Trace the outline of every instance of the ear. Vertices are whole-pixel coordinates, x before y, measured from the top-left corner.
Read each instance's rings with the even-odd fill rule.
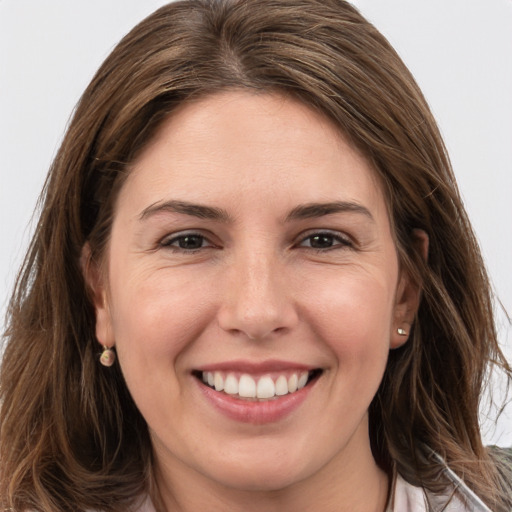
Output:
[[[394,316],[390,338],[390,348],[395,349],[400,347],[408,341],[413,322],[419,307],[421,296],[421,283],[416,282],[403,268],[400,272],[395,301]],[[428,258],[429,239],[426,232],[416,228],[413,233],[415,249],[422,257],[426,262]]]
[[[107,283],[105,274],[98,263],[92,257],[92,253],[89,245],[87,242],[81,250],[80,264],[86,285],[90,294],[95,311],[96,322],[95,327],[96,337],[99,343],[104,347],[112,348],[115,343],[111,321],[110,311],[108,306]]]

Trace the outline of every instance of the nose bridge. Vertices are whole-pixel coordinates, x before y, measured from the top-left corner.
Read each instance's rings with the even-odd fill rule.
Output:
[[[219,316],[219,323],[224,330],[245,334],[249,339],[257,339],[264,338],[270,334],[292,327],[297,319],[293,304],[288,295],[285,283],[285,271],[282,260],[272,247],[261,247],[257,248],[253,246],[248,250],[240,250],[234,257],[226,284],[227,288]]]

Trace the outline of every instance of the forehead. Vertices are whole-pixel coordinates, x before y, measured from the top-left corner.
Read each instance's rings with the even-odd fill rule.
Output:
[[[361,200],[373,205],[384,203],[381,185],[374,170],[365,157],[344,137],[339,129],[326,117],[295,99],[277,94],[258,94],[239,90],[218,93],[182,105],[167,118],[154,137],[131,166],[131,170],[120,196],[130,195],[130,203],[138,202],[142,206],[169,193],[176,198],[200,202],[233,200],[234,194],[239,203],[249,204],[255,201],[273,203],[277,199],[284,205],[296,201],[307,202],[346,200]]]

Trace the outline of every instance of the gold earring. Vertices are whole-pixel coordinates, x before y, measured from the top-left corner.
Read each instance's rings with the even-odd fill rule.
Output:
[[[100,357],[100,363],[104,366],[109,367],[113,365],[116,359],[116,356],[114,351],[111,347],[104,346],[103,351]]]
[[[407,336],[407,331],[402,328],[398,328],[397,331],[397,333],[401,336]]]

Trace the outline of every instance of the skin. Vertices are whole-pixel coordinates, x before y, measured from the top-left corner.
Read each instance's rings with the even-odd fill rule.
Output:
[[[276,95],[231,91],[212,95],[178,108],[135,162],[118,198],[103,271],[93,268],[87,276],[95,291],[98,342],[105,346],[116,346],[119,363],[133,398],[149,425],[155,456],[155,471],[161,509],[188,511],[207,510],[288,511],[384,511],[388,495],[389,477],[377,467],[370,451],[367,410],[381,380],[390,350],[408,341],[397,333],[397,327],[409,328],[417,306],[419,290],[400,269],[382,189],[371,166],[328,120],[295,100]],[[323,370],[299,407],[277,421],[256,424],[237,421],[216,410],[200,390],[201,383],[191,373],[199,367],[235,360],[257,362],[279,359]],[[202,218],[161,206],[171,200],[222,209],[222,218]],[[307,216],[290,214],[305,204],[334,202],[353,205],[330,214],[322,210]],[[182,248],[185,233],[198,246],[192,252]]]

